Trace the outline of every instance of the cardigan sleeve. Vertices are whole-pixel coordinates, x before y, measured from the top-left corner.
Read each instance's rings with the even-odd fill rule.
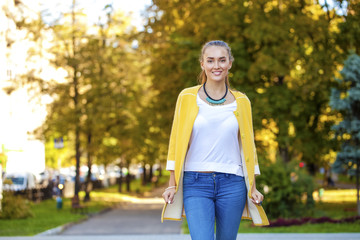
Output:
[[[175,109],[173,121],[171,130],[169,143],[167,160],[166,169],[167,170],[175,170],[175,153],[176,139],[176,135],[178,127],[179,110],[180,106],[181,97],[181,93],[180,93],[177,99]]]
[[[253,129],[253,125],[252,112],[251,103],[249,99],[248,100],[248,96],[247,98],[249,103],[249,109],[250,115],[249,113],[250,121],[250,129],[251,127],[250,131],[253,133],[254,139],[253,143],[254,147],[255,164],[255,168],[254,171],[255,169],[254,173],[255,171],[255,176],[260,175],[260,169],[259,167],[257,154],[255,142],[255,133]]]

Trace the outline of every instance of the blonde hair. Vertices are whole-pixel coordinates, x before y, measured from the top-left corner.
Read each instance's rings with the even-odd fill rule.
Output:
[[[199,57],[200,64],[203,60],[204,53],[207,48],[211,46],[216,46],[223,47],[227,50],[229,57],[229,61],[232,62],[234,61],[234,57],[232,55],[231,49],[226,42],[225,42],[221,40],[212,40],[214,41],[210,41],[204,44],[202,48],[200,58]],[[200,73],[198,78],[199,84],[203,84],[207,81],[207,77],[204,70],[203,69]],[[230,86],[228,76],[226,76],[225,81],[226,84],[229,88]]]

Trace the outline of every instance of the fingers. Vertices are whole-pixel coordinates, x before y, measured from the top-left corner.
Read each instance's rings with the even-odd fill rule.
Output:
[[[175,190],[168,190],[166,191],[162,194],[162,195],[164,199],[165,202],[169,204],[172,204],[174,200]]]
[[[168,203],[172,204],[174,200],[175,191],[170,191],[169,198],[168,199]]]
[[[168,202],[169,198],[168,193],[166,190],[162,195],[163,198],[165,202]]]
[[[252,203],[258,205],[260,201],[258,199],[255,195],[254,193],[251,199]]]
[[[264,198],[262,194],[260,192],[256,192],[252,194],[252,196],[251,200],[254,204],[259,205],[261,205]]]

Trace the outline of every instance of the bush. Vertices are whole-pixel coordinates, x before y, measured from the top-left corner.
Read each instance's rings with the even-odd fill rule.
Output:
[[[19,196],[14,195],[13,193],[8,191],[4,191],[3,193],[2,206],[2,210],[0,213],[0,219],[22,219],[30,217],[34,216],[30,209],[31,202],[30,201]]]
[[[314,201],[312,195],[314,188],[313,178],[303,169],[299,168],[297,163],[294,162],[286,164],[280,161],[273,163],[269,163],[262,166],[261,175],[256,179],[257,183],[257,187],[260,191],[264,190],[265,199],[263,205],[269,218],[273,219],[281,217],[284,218],[288,218],[301,217],[309,215],[314,211]]]

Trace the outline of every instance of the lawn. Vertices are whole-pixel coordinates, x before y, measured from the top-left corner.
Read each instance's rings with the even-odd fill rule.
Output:
[[[71,199],[63,199],[63,209],[59,210],[56,209],[56,202],[53,198],[52,200],[46,200],[39,203],[32,203],[31,210],[35,216],[25,219],[16,219],[10,220],[0,219],[0,236],[29,236],[38,234],[45,231],[68,223],[80,221],[87,218],[87,215],[76,213],[71,213]],[[142,186],[140,178],[131,182],[131,193],[118,193],[118,185],[115,185],[108,188],[94,190],[91,194],[91,201],[85,204],[87,205],[89,214],[98,212],[112,206],[121,201],[139,202],[146,200],[138,197],[139,196],[144,196],[153,189],[153,184],[149,184]],[[159,179],[159,185],[164,184],[168,177],[165,175]],[[79,196],[81,200],[85,196],[84,192],[80,192]],[[123,184],[123,190],[125,190],[125,184]]]
[[[61,210],[56,210],[56,201],[52,199],[50,200],[46,200],[39,203],[33,203],[31,207],[34,217],[25,219],[16,219],[10,220],[0,219],[0,236],[28,236],[37,234],[47,230],[53,228],[60,226],[67,223],[79,221],[87,218],[87,216],[79,213],[70,213],[71,205],[71,199],[64,199],[63,206]],[[94,213],[111,206],[112,202],[101,202],[93,201],[88,203],[87,204],[89,214]]]
[[[360,220],[353,223],[335,223],[305,224],[297,226],[281,227],[259,227],[253,226],[251,221],[243,220],[240,225],[238,233],[325,233],[348,232],[360,232]],[[322,217],[329,217],[334,219],[338,219],[347,217],[356,216],[356,202],[331,203],[317,202],[315,211],[311,217],[317,218]],[[189,232],[186,220],[183,221],[182,229],[184,233],[189,233]]]

